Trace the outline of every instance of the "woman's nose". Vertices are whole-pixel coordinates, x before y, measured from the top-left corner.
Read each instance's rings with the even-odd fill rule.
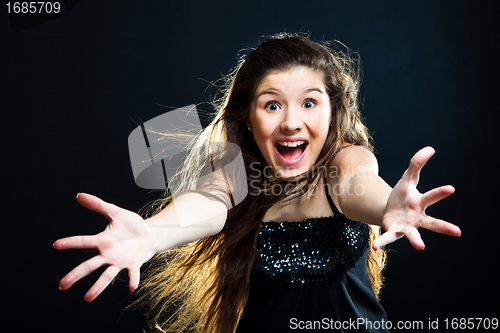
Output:
[[[281,130],[285,132],[297,132],[301,130],[303,126],[303,123],[300,117],[299,111],[292,107],[288,107],[284,113],[284,118],[281,124]]]

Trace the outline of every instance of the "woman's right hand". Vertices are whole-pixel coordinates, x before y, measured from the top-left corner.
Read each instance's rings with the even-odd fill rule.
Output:
[[[59,239],[53,245],[57,250],[94,248],[100,251],[98,255],[82,263],[71,271],[60,281],[59,286],[62,291],[69,288],[77,281],[91,273],[100,267],[105,265],[109,266],[85,295],[85,300],[89,302],[94,300],[109,284],[122,269],[129,269],[129,287],[131,291],[137,289],[140,279],[140,267],[156,253],[157,247],[157,241],[145,222],[139,215],[106,202],[97,197],[81,192],[77,197],[78,202],[85,207],[104,215],[110,222],[104,231],[96,235],[90,236],[77,236]]]

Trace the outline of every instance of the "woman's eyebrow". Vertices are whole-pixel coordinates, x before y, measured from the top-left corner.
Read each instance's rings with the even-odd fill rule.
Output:
[[[266,94],[275,95],[273,96],[281,95],[281,93],[279,91],[275,90],[265,90],[261,92],[256,95],[255,99],[257,99],[261,96]]]
[[[269,94],[275,96],[281,95],[281,92],[276,90],[270,89],[259,92],[256,96],[255,99],[257,99],[261,96],[267,94]],[[321,89],[316,87],[312,87],[310,88],[306,88],[303,92],[303,94],[307,94],[311,92],[316,91],[322,94],[325,92]]]
[[[309,92],[316,91],[320,93],[322,94],[325,92],[322,89],[314,87],[310,88],[308,88],[304,90],[304,94],[311,93]]]

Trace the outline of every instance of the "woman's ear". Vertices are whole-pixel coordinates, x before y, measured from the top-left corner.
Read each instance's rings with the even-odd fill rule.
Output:
[[[250,127],[249,124],[246,124],[247,128],[251,133],[252,131]]]

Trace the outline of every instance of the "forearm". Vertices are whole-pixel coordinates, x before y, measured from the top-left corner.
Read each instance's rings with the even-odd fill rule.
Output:
[[[187,192],[177,197],[158,214],[146,220],[148,227],[155,238],[157,243],[156,250],[156,254],[168,249],[195,241],[218,233],[224,226],[227,216],[227,209],[225,205],[219,201],[212,200],[199,193],[191,192]]]
[[[372,171],[364,171],[356,174],[349,178],[342,186],[342,191],[338,197],[340,208],[345,216],[352,220],[382,226],[382,220],[390,193],[392,189],[382,178]]]

